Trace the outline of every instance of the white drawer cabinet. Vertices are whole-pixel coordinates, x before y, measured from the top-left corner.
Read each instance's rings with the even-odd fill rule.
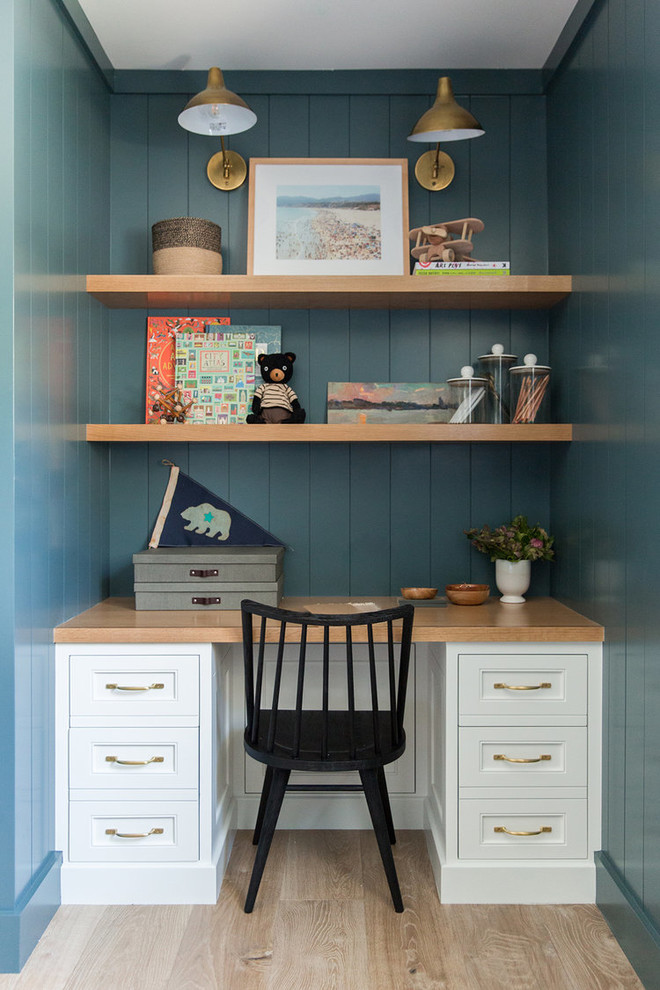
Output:
[[[63,850],[62,903],[215,903],[232,840],[234,809],[229,777],[229,742],[231,730],[231,669],[228,647],[132,644],[127,646],[91,645],[56,647],[56,825],[58,846]]]
[[[601,644],[540,643],[482,644],[431,646],[429,662],[430,734],[431,763],[427,818],[430,852],[442,901],[476,903],[592,902],[595,897],[595,868],[592,855],[600,846]]]

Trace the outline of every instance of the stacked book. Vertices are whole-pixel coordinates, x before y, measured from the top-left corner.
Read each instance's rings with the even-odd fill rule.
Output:
[[[510,263],[502,261],[496,262],[469,261],[447,262],[439,261],[425,262],[415,262],[413,275],[438,274],[462,274],[485,275],[510,275]]]

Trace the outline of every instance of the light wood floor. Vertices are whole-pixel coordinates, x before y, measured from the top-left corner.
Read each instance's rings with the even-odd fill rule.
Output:
[[[373,833],[352,831],[279,831],[275,837],[253,915],[241,911],[254,854],[249,833],[239,831],[217,906],[175,906],[61,907],[20,975],[0,975],[0,990],[346,990],[644,990],[595,906],[467,906],[439,905],[422,832],[399,832],[395,856],[406,911],[399,915],[393,912]]]

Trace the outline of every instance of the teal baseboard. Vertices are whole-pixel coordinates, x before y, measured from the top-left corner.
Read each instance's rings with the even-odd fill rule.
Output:
[[[15,973],[20,971],[52,918],[60,903],[60,875],[63,855],[59,852],[50,852],[19,897],[13,909],[0,911],[0,973]]]
[[[596,900],[599,908],[646,990],[660,990],[660,933],[635,894],[627,885],[625,879],[605,852],[598,852],[596,856],[597,889]]]

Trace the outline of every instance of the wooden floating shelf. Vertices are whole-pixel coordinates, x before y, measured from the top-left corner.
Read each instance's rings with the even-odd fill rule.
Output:
[[[535,309],[553,307],[572,292],[572,276],[483,276],[479,275],[369,276],[286,276],[206,275],[87,275],[87,292],[110,308],[152,309],[307,309]]]
[[[283,442],[303,443],[406,442],[440,443],[455,442],[565,442],[573,439],[573,428],[571,424],[505,424],[501,425],[453,424],[361,424],[223,425],[182,424],[87,424],[86,439],[90,441],[123,442],[192,442],[236,443]]]

